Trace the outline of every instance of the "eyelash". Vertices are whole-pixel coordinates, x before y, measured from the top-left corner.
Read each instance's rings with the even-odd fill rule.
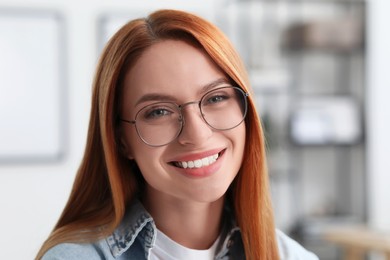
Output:
[[[146,119],[153,119],[160,118],[163,116],[170,115],[176,112],[174,111],[173,111],[169,108],[159,107],[155,107],[157,108],[152,108],[145,112],[143,117]],[[162,111],[163,113],[163,114],[161,113]]]

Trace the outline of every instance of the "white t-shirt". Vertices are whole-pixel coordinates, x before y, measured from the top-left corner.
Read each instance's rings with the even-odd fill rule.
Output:
[[[191,249],[183,246],[174,241],[167,236],[159,230],[157,228],[157,234],[156,241],[154,246],[150,252],[150,260],[200,260],[198,259],[210,260],[214,259],[217,247],[219,241],[219,237],[210,248],[205,250],[201,250]]]

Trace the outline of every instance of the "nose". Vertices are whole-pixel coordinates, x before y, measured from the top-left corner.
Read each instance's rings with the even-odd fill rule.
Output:
[[[190,144],[195,145],[200,144],[210,138],[213,132],[209,125],[203,120],[199,107],[196,105],[192,105],[182,110],[182,113],[184,122],[182,130],[178,138],[178,142],[181,144],[186,145]]]

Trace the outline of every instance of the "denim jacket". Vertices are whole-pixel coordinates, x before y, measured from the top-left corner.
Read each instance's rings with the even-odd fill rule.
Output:
[[[156,238],[156,227],[152,218],[139,201],[135,201],[127,212],[118,228],[109,236],[99,241],[92,243],[81,244],[71,243],[64,243],[57,245],[46,252],[42,259],[45,260],[69,260],[84,259],[93,260],[97,259],[118,260],[130,259],[143,260],[148,260],[150,257],[150,250],[154,246]],[[217,260],[238,260],[245,259],[244,249],[241,237],[240,229],[236,226],[232,218],[227,211],[224,226],[220,241],[215,258]],[[306,250],[281,232],[277,231],[277,238],[281,260],[318,260],[316,256]]]

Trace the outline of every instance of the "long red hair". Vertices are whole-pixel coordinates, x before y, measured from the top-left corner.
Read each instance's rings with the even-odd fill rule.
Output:
[[[51,247],[64,242],[91,242],[111,234],[121,221],[127,205],[135,198],[142,185],[137,168],[123,156],[118,139],[118,120],[122,82],[125,74],[137,60],[145,49],[157,42],[166,39],[175,39],[188,41],[203,49],[236,85],[251,93],[244,65],[230,42],[218,28],[200,17],[185,12],[173,10],[162,10],[153,13],[145,19],[133,20],[122,27],[111,39],[104,50],[98,65],[93,85],[92,104],[87,142],[84,156],[77,174],[70,197],[57,224],[37,255],[38,260]],[[247,259],[257,259],[272,260],[279,259],[276,241],[265,154],[265,142],[262,129],[252,97],[249,96],[249,109],[246,119],[246,143],[244,155],[245,160],[230,189],[236,219],[241,231]]]

